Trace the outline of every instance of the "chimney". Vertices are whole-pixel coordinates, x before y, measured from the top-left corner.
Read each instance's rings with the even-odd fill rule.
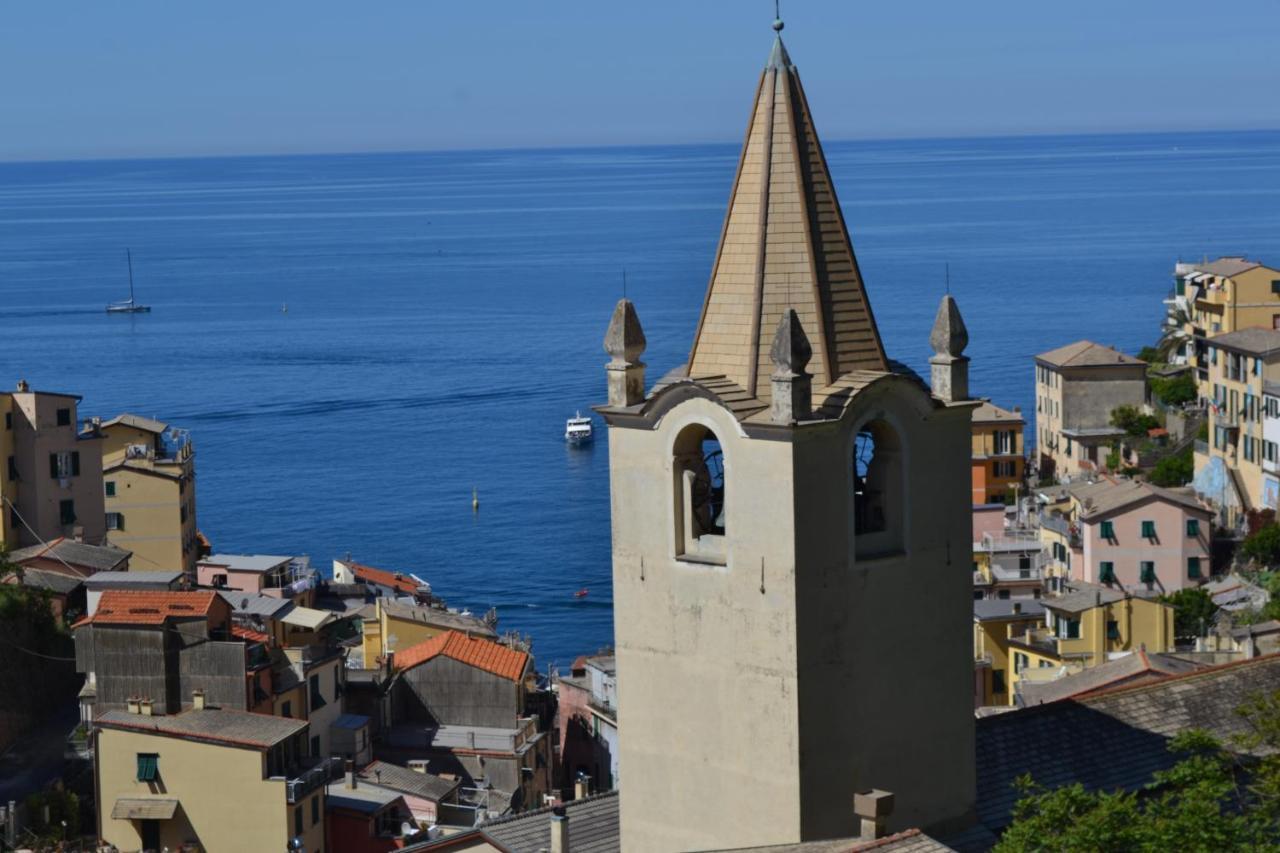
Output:
[[[569,853],[570,849],[569,824],[564,805],[558,805],[553,808],[550,827],[551,843],[551,853]]]
[[[579,800],[583,799],[590,795],[590,777],[585,774],[579,774],[575,781],[574,790],[574,799]]]
[[[892,813],[894,806],[894,797],[892,793],[876,789],[872,789],[855,793],[854,800],[854,812],[861,820],[860,841],[873,841],[884,836],[886,818]]]
[[[1019,615],[1022,611],[1022,607],[1020,602],[1015,601],[1013,604],[1013,609],[1012,611],[1014,615]]]
[[[131,714],[140,714],[140,706],[139,699],[136,697],[132,696],[127,698],[127,712]]]
[[[354,763],[350,758],[345,761],[345,787],[349,790],[355,790],[358,784],[356,778]]]
[[[192,697],[193,701],[193,710],[204,710],[206,706],[205,703],[205,694],[203,690],[198,689],[193,691]]]
[[[149,698],[143,698],[138,701],[140,713],[146,716],[153,716],[153,701]]]

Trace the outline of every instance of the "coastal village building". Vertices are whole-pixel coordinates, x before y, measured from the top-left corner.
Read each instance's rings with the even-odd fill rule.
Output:
[[[1234,332],[1251,327],[1280,329],[1280,271],[1242,257],[1224,257],[1205,263],[1176,263],[1174,292],[1166,303],[1182,314],[1183,329],[1188,338],[1181,359],[1196,369],[1202,398],[1208,399],[1207,389],[1212,381],[1210,377],[1211,358],[1208,345],[1210,340],[1221,334]]]
[[[80,396],[33,391],[25,381],[19,381],[15,392],[0,393],[0,409],[4,422],[0,435],[0,456],[7,460],[4,476],[0,478],[0,531],[6,551],[47,542],[63,537],[99,545],[106,535],[100,443],[102,437],[93,430],[78,432],[77,408]]]
[[[382,761],[374,761],[364,766],[357,774],[360,780],[399,792],[402,796],[412,815],[413,820],[421,827],[453,822],[452,817],[456,810],[458,794],[461,783],[456,779],[448,779],[425,772],[425,768],[416,770]],[[468,816],[467,825],[474,825],[474,814]]]
[[[306,606],[314,600],[317,577],[307,557],[214,554],[198,561],[196,579],[198,586],[260,594],[287,599]]]
[[[997,600],[975,601],[973,606],[975,674],[974,707],[1012,705],[1009,687],[1011,663],[1009,652],[1009,639],[1014,636],[1023,636],[1029,630],[1042,627],[1044,619],[1044,610],[1039,601]]]
[[[362,631],[363,659],[366,667],[372,667],[387,654],[408,648],[449,631],[457,631],[483,638],[496,639],[497,635],[491,622],[471,615],[450,611],[441,606],[420,605],[414,601],[381,597],[375,599],[373,619],[364,619]]]
[[[1012,659],[1010,687],[1016,693],[1022,680],[1049,681],[1070,673],[1101,664],[1113,657],[1143,648],[1160,654],[1174,649],[1174,608],[1153,598],[1141,598],[1125,592],[1089,584],[1073,584],[1063,594],[1044,598],[1040,602],[1045,612],[1045,625],[1008,638],[1008,649]]]
[[[172,716],[149,715],[134,706],[128,711],[109,711],[96,720],[94,741],[98,836],[121,851],[181,849],[258,851],[325,851],[325,785],[330,781],[332,764],[307,756],[307,723],[235,710],[204,707],[196,696],[194,708]]]
[[[972,413],[972,502],[976,505],[1009,502],[1016,498],[1025,478],[1024,431],[1026,423],[1017,407],[1010,412],[985,400]]]
[[[1036,355],[1036,429],[1038,464],[1041,477],[1071,478],[1085,471],[1097,471],[1114,442],[1125,433],[1110,423],[1113,409],[1127,405],[1141,408],[1146,402],[1146,363],[1109,347],[1083,340]]]
[[[348,767],[343,784],[330,785],[325,793],[327,849],[353,853],[385,853],[403,848],[419,835],[419,829],[403,793],[393,788],[365,780]]]
[[[619,786],[619,733],[617,723],[617,693],[616,660],[611,653],[578,658],[573,664],[569,675],[557,678],[558,712],[562,796],[567,799],[582,793],[612,789]]]
[[[1171,592],[1208,581],[1211,571],[1213,512],[1186,489],[1164,489],[1143,481],[1103,479],[1096,482],[1080,481],[1055,489],[1054,502],[1042,511],[1039,534],[1050,557],[1048,573],[1053,578],[1078,580],[1136,592]]]
[[[71,618],[85,614],[88,604],[84,582],[101,572],[115,574],[124,572],[129,566],[130,552],[106,545],[92,545],[64,538],[58,538],[49,543],[21,548],[9,553],[9,562],[23,571],[6,575],[2,582],[22,585],[47,590],[52,611],[56,619]]]
[[[430,604],[432,600],[431,586],[428,582],[414,574],[389,571],[353,562],[349,558],[345,560],[333,560],[333,582],[339,584],[363,584],[376,596],[386,596],[392,598],[409,598],[421,604]]]
[[[877,788],[897,795],[889,828],[964,824],[975,802],[968,578],[960,568],[969,538],[971,416],[963,336],[945,303],[931,336],[933,389],[885,353],[798,74],[779,38],[761,75],[725,223],[688,362],[645,391],[644,336],[631,301],[619,302],[606,336],[608,403],[598,409],[609,425],[620,769],[626,779],[620,805],[623,850],[663,851],[769,845],[858,835],[859,820],[849,809],[855,792]],[[908,599],[931,616],[904,632],[894,615]],[[911,660],[912,678],[901,678],[900,661]]]
[[[1020,680],[1018,684],[1019,692],[1011,704],[1026,707],[1052,702],[1125,686],[1151,683],[1202,669],[1205,665],[1170,654],[1149,653],[1141,646],[1135,651],[1050,681]]]
[[[1041,539],[1032,533],[1003,531],[998,534],[985,533],[983,538],[973,543],[973,599],[1040,598],[1048,559]]]
[[[1219,507],[1221,524],[1231,528],[1240,527],[1247,511],[1261,508],[1276,500],[1277,444],[1267,441],[1264,426],[1267,383],[1280,380],[1280,331],[1254,327],[1221,334],[1212,338],[1207,347],[1209,381],[1208,442],[1197,442],[1195,450],[1195,490]]]
[[[538,726],[539,720],[528,711],[527,695],[533,687],[533,661],[528,652],[457,631],[447,631],[392,655],[393,674],[385,687],[391,724],[384,731],[384,746],[374,750],[378,757],[404,763],[410,760],[427,760],[430,772],[461,776],[469,788],[491,788],[508,798],[514,811],[537,806],[552,789],[552,760],[550,738]]]
[[[196,517],[194,454],[188,432],[151,419],[129,414],[124,414],[95,426],[101,433],[104,497],[108,535],[112,543],[133,552],[132,570],[137,571],[183,571],[194,578],[199,551]]]

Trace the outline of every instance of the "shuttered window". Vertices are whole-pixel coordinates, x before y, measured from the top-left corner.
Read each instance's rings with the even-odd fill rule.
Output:
[[[1189,578],[1201,578],[1200,557],[1189,557],[1187,560],[1187,573]]]
[[[1154,539],[1156,535],[1155,521],[1151,520],[1144,520],[1141,524],[1141,534],[1143,538]]]
[[[137,756],[137,781],[149,782],[158,780],[158,755],[139,753]]]
[[[1106,520],[1101,522],[1101,538],[1109,540],[1114,540],[1115,538],[1114,525],[1112,521]]]

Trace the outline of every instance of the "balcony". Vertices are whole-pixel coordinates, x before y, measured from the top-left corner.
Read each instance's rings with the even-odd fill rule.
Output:
[[[295,804],[304,799],[311,793],[342,775],[343,759],[336,757],[313,758],[310,764],[289,774],[289,777],[271,777],[285,782],[287,800],[288,804]]]

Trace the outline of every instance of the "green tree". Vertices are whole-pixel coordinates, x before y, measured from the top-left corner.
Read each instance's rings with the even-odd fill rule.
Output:
[[[1183,452],[1161,458],[1153,468],[1148,476],[1148,481],[1155,485],[1165,487],[1175,487],[1184,485],[1190,481],[1194,475],[1194,462],[1191,448],[1187,448]]]
[[[1194,401],[1197,397],[1197,388],[1196,383],[1190,372],[1185,372],[1171,378],[1151,377],[1149,381],[1153,393],[1165,406],[1173,406],[1180,405]]]
[[[1139,351],[1137,355],[1138,359],[1149,364],[1159,363],[1164,361],[1160,353],[1157,348],[1149,346],[1144,346]]]
[[[1162,596],[1162,600],[1174,608],[1175,620],[1175,636],[1180,639],[1192,639],[1203,635],[1203,631],[1213,623],[1219,608],[1213,601],[1211,596],[1204,588],[1185,588],[1168,595]]]
[[[1136,407],[1131,405],[1123,405],[1118,407],[1111,412],[1110,420],[1112,425],[1125,431],[1128,435],[1138,437],[1146,437],[1148,430],[1161,426],[1160,420],[1153,416],[1144,414]]]
[[[1280,564],[1280,525],[1274,523],[1263,527],[1248,536],[1240,546],[1240,552],[1244,557],[1258,562],[1265,566]]]

